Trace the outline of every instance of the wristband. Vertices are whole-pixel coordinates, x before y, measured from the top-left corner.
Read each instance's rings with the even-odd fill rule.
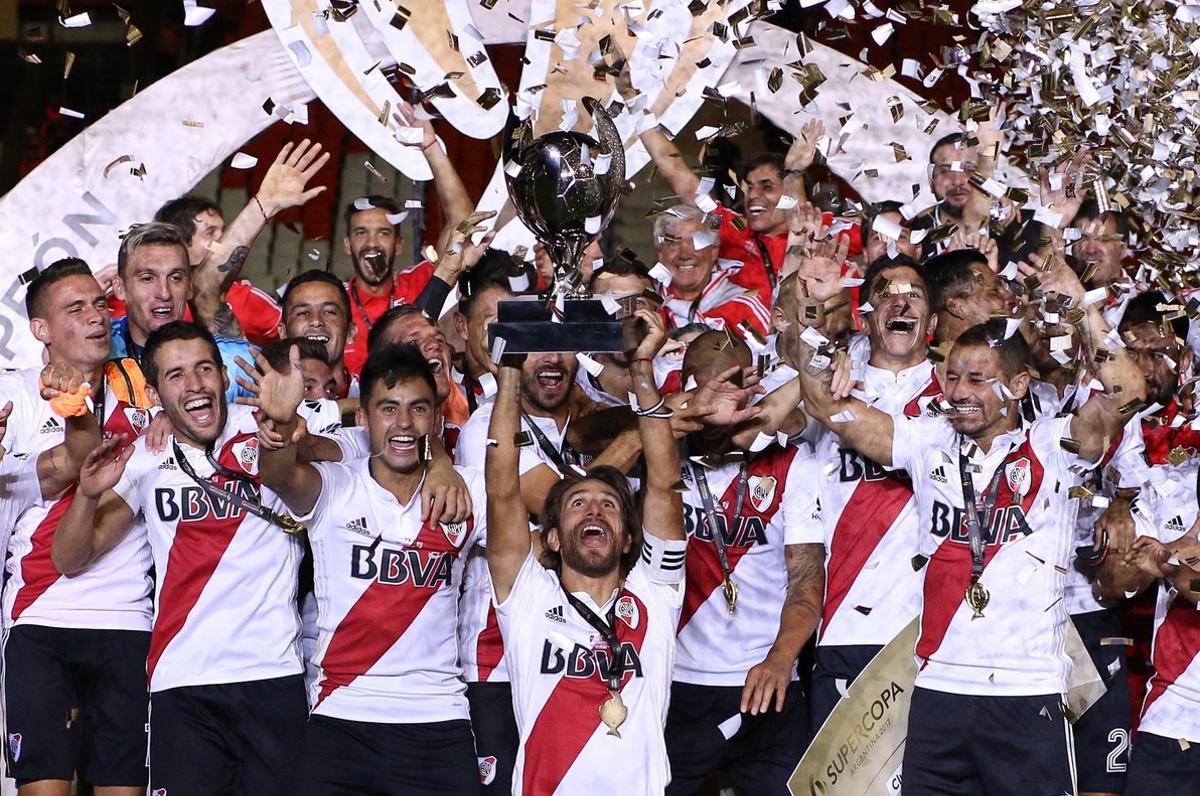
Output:
[[[421,151],[427,151],[430,147],[434,146],[437,142],[436,138],[421,145]]]
[[[255,195],[253,199],[260,212],[263,216],[265,220],[270,221],[270,216],[266,212],[259,198]]]
[[[789,176],[803,176],[806,171],[802,169],[798,169],[793,168],[789,169],[785,169],[782,174],[785,178]]]

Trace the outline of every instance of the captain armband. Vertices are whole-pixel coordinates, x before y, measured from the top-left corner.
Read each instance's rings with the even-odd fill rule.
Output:
[[[687,546],[687,539],[664,540],[644,532],[642,549],[640,554],[641,564],[647,568],[647,575],[653,581],[670,584],[683,584],[685,576],[685,561]]]

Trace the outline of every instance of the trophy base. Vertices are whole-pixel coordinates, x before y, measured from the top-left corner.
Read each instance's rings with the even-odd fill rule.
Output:
[[[606,353],[623,352],[635,348],[641,339],[637,332],[638,318],[618,320],[609,314],[599,299],[566,299],[563,303],[563,318],[554,320],[551,308],[544,300],[532,297],[501,300],[497,306],[497,321],[488,326],[489,347],[499,337],[505,339],[505,351],[511,353],[595,352]]]

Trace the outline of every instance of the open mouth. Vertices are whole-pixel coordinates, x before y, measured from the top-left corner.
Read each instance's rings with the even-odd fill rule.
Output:
[[[580,528],[580,543],[585,546],[601,546],[607,542],[609,537],[609,530],[605,525],[598,523],[589,523]]]
[[[756,216],[768,212],[769,208],[760,203],[755,203],[747,206],[747,214],[751,216]]]
[[[558,369],[545,369],[538,372],[536,376],[538,383],[543,389],[552,390],[556,390],[561,389],[565,381],[565,371]]]
[[[163,307],[156,307],[151,310],[151,316],[157,320],[169,320],[173,314],[173,308],[167,306]]]
[[[413,435],[403,434],[397,434],[389,437],[388,442],[389,446],[394,453],[401,454],[407,454],[415,451],[417,442],[417,437]]]
[[[186,414],[199,426],[205,426],[211,424],[216,418],[215,403],[211,397],[198,397],[187,400],[182,406]]]
[[[975,404],[951,404],[953,414],[960,417],[973,417],[978,415],[982,410],[982,406]]]
[[[901,317],[893,317],[885,322],[884,326],[886,331],[907,334],[915,330],[917,323],[916,319]]]
[[[305,339],[317,342],[323,345],[327,344],[331,338],[330,335],[322,333],[310,333],[305,335]]]
[[[435,376],[441,375],[444,369],[444,363],[439,357],[431,357],[426,360],[430,366],[432,371]]]

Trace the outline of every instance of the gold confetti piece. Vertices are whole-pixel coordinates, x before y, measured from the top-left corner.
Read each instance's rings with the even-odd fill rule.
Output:
[[[184,126],[194,128],[202,128],[205,126],[203,122],[185,119],[180,122]]]
[[[370,174],[384,183],[388,183],[390,180],[368,161],[364,161],[363,165]]]
[[[911,564],[914,572],[919,571],[925,566],[928,561],[927,557],[920,555],[915,555],[911,560]]]
[[[103,171],[103,177],[107,179],[112,170],[119,165],[132,161],[132,157],[126,154],[118,157],[106,166]]]
[[[125,33],[126,43],[127,46],[132,46],[138,42],[143,38],[143,34],[137,26],[131,23],[127,25]]]
[[[64,80],[68,79],[76,59],[75,53],[71,51],[67,51],[65,57],[63,75]]]
[[[1102,637],[1099,642],[1101,646],[1132,646],[1134,642],[1133,638],[1123,637]]]
[[[1070,486],[1068,490],[1068,497],[1075,499],[1082,499],[1089,500],[1096,496],[1094,492],[1086,487],[1081,485]]]

